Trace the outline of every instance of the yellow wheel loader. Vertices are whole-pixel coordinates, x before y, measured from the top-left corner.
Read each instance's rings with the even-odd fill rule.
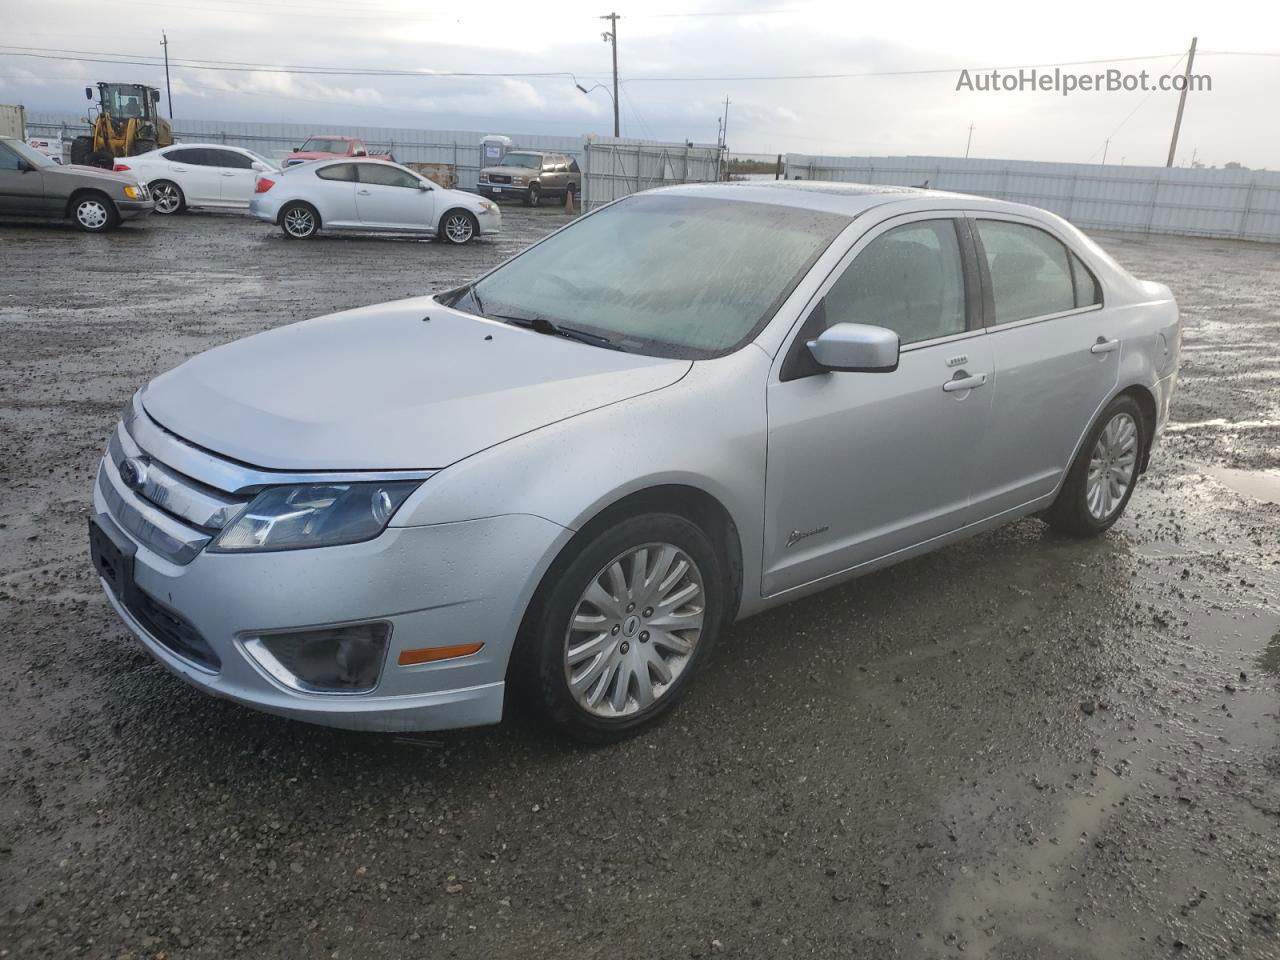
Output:
[[[76,137],[71,144],[71,163],[97,166],[110,169],[116,158],[138,155],[174,143],[172,129],[168,121],[160,117],[158,107],[160,93],[157,88],[136,84],[98,82],[98,103],[90,107],[92,130],[90,135]],[[85,87],[86,99],[94,100],[94,87]]]

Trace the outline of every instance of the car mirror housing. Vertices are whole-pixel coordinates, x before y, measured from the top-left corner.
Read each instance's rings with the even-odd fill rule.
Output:
[[[251,164],[251,169],[258,172],[266,172],[270,169],[266,164],[256,161]]]
[[[837,323],[824,330],[816,339],[808,341],[806,345],[815,361],[825,370],[843,372],[889,373],[898,368],[900,343],[898,333],[883,327],[854,323]]]

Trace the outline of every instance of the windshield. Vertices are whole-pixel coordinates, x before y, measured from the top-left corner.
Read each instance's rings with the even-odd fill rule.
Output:
[[[4,143],[12,150],[34,166],[39,167],[54,167],[59,166],[54,160],[31,147],[22,141],[14,140],[5,140]]]
[[[500,162],[499,166],[509,167],[532,168],[540,169],[542,165],[542,158],[540,154],[522,153],[507,153]]]
[[[145,99],[147,95],[147,88],[130,84],[104,84],[101,89],[103,105],[111,116],[121,118],[144,117],[147,112]]]
[[[327,152],[347,155],[349,145],[349,141],[339,139],[323,138],[309,138],[299,150],[304,151]]]
[[[548,320],[555,324],[604,336],[617,348],[665,356],[704,358],[736,350],[767,322],[821,253],[850,221],[849,217],[792,207],[670,194],[634,195],[580,220],[490,273],[471,289],[475,297],[458,299],[459,306],[473,305],[486,315]]]

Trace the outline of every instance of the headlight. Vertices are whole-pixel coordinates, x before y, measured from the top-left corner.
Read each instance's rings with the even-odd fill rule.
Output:
[[[287,550],[352,543],[371,539],[381,533],[395,512],[422,481],[404,481],[301,485],[269,488],[258,495],[217,537],[208,549],[212,552]]]
[[[519,176],[513,176],[511,182],[514,184],[524,184],[527,178]]]
[[[479,200],[479,206],[484,210],[488,212],[493,212],[498,209],[496,204],[486,199]]]
[[[139,200],[145,198],[145,190],[139,185],[134,185],[130,184],[124,186],[123,191],[127,199]]]

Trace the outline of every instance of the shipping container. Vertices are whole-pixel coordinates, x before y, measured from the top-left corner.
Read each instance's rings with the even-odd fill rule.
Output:
[[[0,136],[21,139],[25,139],[25,114],[23,105],[16,105],[0,104]]]

